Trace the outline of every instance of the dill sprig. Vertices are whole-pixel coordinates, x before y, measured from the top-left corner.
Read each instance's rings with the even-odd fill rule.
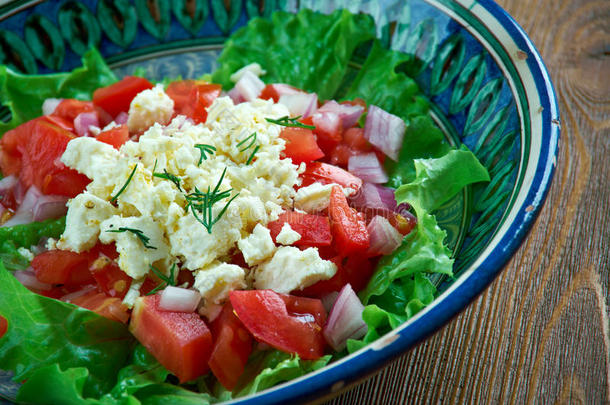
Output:
[[[244,152],[250,148],[256,143],[257,139],[257,134],[258,133],[254,132],[241,141],[235,147],[239,148],[247,142],[250,141],[248,144],[241,149],[239,149],[240,152]]]
[[[246,162],[246,165],[249,165],[252,161],[255,155],[260,148],[260,145],[257,145],[254,149],[249,157]]]
[[[289,116],[285,116],[278,119],[265,118],[268,122],[283,126],[290,127],[295,127],[309,129],[313,130],[316,126],[307,125],[297,121],[300,117],[301,119],[301,115],[294,117],[290,118]]]
[[[206,192],[202,192],[195,186],[195,192],[185,195],[187,202],[186,210],[190,209],[196,220],[202,224],[211,235],[213,225],[218,222],[227,210],[229,205],[239,194],[239,193],[230,198],[220,212],[214,218],[212,208],[214,204],[230,196],[233,189],[219,191],[219,189],[226,173],[226,166],[218,182],[212,191],[209,185]]]
[[[202,160],[207,160],[207,158],[206,153],[211,155],[216,152],[216,147],[206,144],[197,144],[194,146],[200,150],[200,157],[198,162],[198,166],[204,161]]]
[[[116,202],[117,199],[122,193],[126,188],[131,181],[133,177],[138,166],[137,164],[136,164],[133,169],[127,180],[120,190],[118,191],[116,195],[111,198],[110,202],[112,203]]]
[[[174,263],[170,269],[170,273],[169,277],[165,275],[158,269],[152,265],[149,266],[151,271],[160,279],[166,284],[161,283],[152,290],[145,295],[151,295],[155,293],[161,289],[170,286],[175,286],[175,279],[174,281],[175,276],[174,271],[175,273],[176,264]]]
[[[150,240],[150,238],[145,235],[141,230],[133,228],[125,227],[119,227],[118,229],[114,230],[108,230],[105,232],[118,233],[130,232],[132,233],[141,241],[145,248],[150,249],[157,249],[157,248],[148,244]]]
[[[180,184],[181,183],[181,179],[177,176],[168,172],[165,168],[162,173],[157,173],[153,172],[153,176],[159,178],[165,179],[170,181],[174,183],[181,193],[183,191]],[[155,165],[156,167],[156,162]]]

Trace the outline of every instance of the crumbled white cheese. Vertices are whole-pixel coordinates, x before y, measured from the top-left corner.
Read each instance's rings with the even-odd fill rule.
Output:
[[[131,133],[144,131],[156,123],[167,124],[170,120],[174,111],[174,101],[164,92],[163,85],[157,84],[154,88],[145,90],[141,92],[130,103],[127,125]]]
[[[107,201],[87,192],[78,195],[68,202],[68,214],[66,218],[66,224],[64,232],[57,244],[58,249],[68,250],[79,252],[85,251],[91,248],[96,244],[100,231],[100,224],[118,213],[117,209]]]
[[[274,252],[276,248],[271,237],[269,229],[259,224],[257,224],[251,234],[245,238],[238,241],[238,246],[247,264],[251,266],[260,263],[271,256]]]
[[[310,213],[315,213],[323,210],[327,208],[329,204],[332,188],[335,184],[322,184],[317,182],[308,186],[302,187],[297,190],[294,201],[295,207]]]
[[[321,280],[327,280],[334,276],[337,270],[336,265],[329,261],[321,259],[317,249],[311,248],[300,250],[298,248],[284,246],[278,248],[273,257],[256,268],[254,276],[254,286],[258,289],[271,289],[279,293],[288,293],[297,289],[302,289],[311,285]]]
[[[288,222],[285,222],[282,227],[279,233],[276,237],[276,242],[285,245],[291,245],[301,239],[301,235],[297,232],[293,230]]]
[[[240,266],[232,264],[215,262],[210,265],[198,271],[195,276],[194,288],[200,292],[204,300],[205,306],[209,304],[219,304],[223,302],[228,298],[230,291],[240,289],[246,288],[245,275],[245,271]]]
[[[255,76],[259,77],[268,73],[264,70],[263,70],[260,64],[256,63],[252,63],[245,66],[238,70],[230,76],[230,80],[234,83],[238,82],[245,73],[249,71],[255,75]]]
[[[19,254],[25,258],[26,260],[31,261],[34,259],[34,254],[28,249],[24,247],[19,247],[17,250]]]

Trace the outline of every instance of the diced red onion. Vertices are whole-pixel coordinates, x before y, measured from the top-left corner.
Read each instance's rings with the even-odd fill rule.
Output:
[[[265,84],[256,75],[249,71],[246,71],[238,81],[232,90],[228,93],[235,103],[237,104],[242,101],[251,101],[257,98],[261,93],[265,86]]]
[[[66,204],[69,199],[68,197],[57,195],[42,195],[37,201],[33,209],[33,221],[42,221],[53,218],[58,218],[66,214],[68,209]]]
[[[21,181],[18,181],[13,190],[13,197],[15,201],[18,205],[22,204],[23,201],[25,197],[26,191],[26,190]]]
[[[348,163],[348,170],[349,172],[367,182],[374,183],[383,183],[387,182],[389,178],[374,152],[370,152],[370,153],[354,155],[349,158]]]
[[[13,175],[11,175],[0,179],[0,195],[4,195],[6,193],[10,191],[16,186],[18,182],[18,178]]]
[[[166,311],[181,312],[191,313],[195,311],[201,299],[201,295],[198,291],[172,286],[168,286],[162,291],[159,303],[159,308]]]
[[[79,290],[65,295],[60,298],[61,301],[67,302],[71,302],[75,299],[85,295],[97,289],[98,288],[94,285],[89,285]]]
[[[397,162],[405,131],[407,126],[401,118],[387,112],[377,106],[371,105],[368,110],[368,114],[366,119],[364,136],[371,144],[375,146],[383,152],[389,157]]]
[[[328,314],[328,312],[330,312],[333,306],[337,299],[339,293],[336,291],[334,291],[321,298],[321,300],[323,305]]]
[[[371,220],[367,226],[367,230],[370,238],[370,244],[368,252],[374,255],[379,254],[387,255],[393,252],[402,243],[403,235],[397,231],[385,217],[378,215]]]
[[[90,132],[90,127],[95,127],[99,128],[99,121],[98,116],[96,112],[83,112],[78,114],[74,120],[74,126],[76,133],[80,136],[89,136]]]
[[[4,208],[4,205],[0,203],[0,217],[1,219],[3,215],[6,210],[7,210],[5,206]]]
[[[320,109],[312,115],[313,124],[316,128],[322,132],[331,134],[332,133],[341,133],[343,125],[340,117],[337,113],[328,111],[324,112],[320,112]]]
[[[286,94],[281,96],[278,102],[286,106],[292,116],[301,116],[304,118],[309,116],[316,112],[318,100],[317,94],[313,93],[304,93],[299,92],[292,94]]]
[[[320,112],[332,112],[337,114],[342,120],[343,128],[348,128],[352,127],[357,123],[364,111],[364,107],[359,105],[340,104],[333,100],[328,101],[317,110]]]
[[[31,267],[26,270],[22,271],[15,271],[14,276],[26,287],[41,291],[48,291],[52,289],[52,285],[40,282],[36,277],[33,271],[31,271]]]
[[[396,202],[394,196],[394,190],[376,184],[368,183],[364,183],[357,193],[349,197],[349,202],[351,206],[359,210],[370,209],[375,209],[393,211],[396,207]]]
[[[273,84],[273,87],[279,96],[280,97],[284,95],[293,94],[297,94],[302,93],[304,92],[299,89],[295,88],[292,86],[287,84],[279,83],[275,83],[277,84]]]
[[[42,105],[42,111],[43,115],[50,115],[52,114],[63,99],[55,98],[48,98],[46,99],[45,99]]]
[[[350,284],[346,284],[339,293],[336,301],[332,308],[326,325],[323,332],[325,338],[331,347],[337,351],[341,351],[346,345],[347,339],[358,339],[364,336],[367,332],[368,328],[362,317],[364,307],[355,293]]]
[[[122,125],[127,123],[128,119],[128,113],[124,112],[121,112],[115,117],[114,122],[119,125]]]
[[[35,186],[31,186],[26,193],[24,198],[18,209],[14,215],[6,222],[0,226],[1,227],[10,227],[30,223],[33,221],[33,211],[37,204],[37,202],[42,195],[42,194]]]

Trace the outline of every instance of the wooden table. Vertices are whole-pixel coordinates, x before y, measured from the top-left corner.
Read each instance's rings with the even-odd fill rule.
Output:
[[[610,282],[610,0],[500,0],[499,4],[515,18],[530,36],[542,55],[550,71],[559,99],[562,127],[558,165],[548,198],[532,231],[513,259],[490,287],[460,315],[434,336],[397,360],[374,377],[329,402],[333,404],[382,404],[550,403],[610,404],[610,315],[608,307]]]

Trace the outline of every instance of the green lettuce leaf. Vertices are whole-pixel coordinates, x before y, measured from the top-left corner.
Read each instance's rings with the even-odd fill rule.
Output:
[[[57,363],[61,369],[84,367],[90,372],[84,386],[85,396],[97,396],[110,390],[116,380],[117,371],[124,365],[135,341],[124,325],[104,318],[92,312],[67,303],[41,296],[28,290],[6,270],[0,262],[0,283],[2,290],[0,297],[0,314],[8,320],[8,330],[0,340],[0,369],[12,371],[17,382],[28,378],[38,369]]]
[[[65,217],[57,219],[52,219],[41,222],[33,222],[28,224],[18,225],[11,227],[0,228],[0,241],[11,241],[16,248],[21,247],[29,248],[34,245],[38,244],[41,238],[47,236],[45,237],[59,238],[65,228]]]
[[[380,42],[376,40],[366,60],[344,98],[348,100],[359,97],[363,99],[369,104],[375,105],[403,119],[408,125],[413,117],[427,114],[429,109],[429,103],[420,91],[418,86],[413,79],[397,71],[401,64],[406,63],[411,57],[405,54],[383,48]]]
[[[413,181],[398,188],[395,193],[396,200],[407,202],[416,201],[418,205],[426,211],[431,212],[435,210],[469,184],[490,180],[489,175],[486,169],[478,160],[473,153],[464,146],[458,150],[451,150],[441,157],[434,159],[418,159],[414,160],[416,176]]]
[[[220,67],[212,76],[213,80],[227,88],[233,87],[229,75],[246,65],[257,61],[267,73],[261,78],[268,83],[287,83],[311,92],[316,92],[321,99],[331,98],[340,86],[346,72],[348,63],[357,46],[375,37],[374,22],[370,16],[362,14],[352,14],[345,10],[338,10],[327,16],[304,9],[295,14],[279,11],[274,13],[270,19],[254,18],[244,27],[235,32],[227,42],[221,55],[218,60]]]
[[[42,104],[46,98],[73,98],[85,100],[90,100],[94,90],[100,87],[109,85],[117,81],[116,77],[107,65],[97,50],[92,49],[83,56],[83,66],[75,69],[71,72],[41,75],[26,75],[14,72],[5,66],[0,66],[0,103],[6,106],[10,109],[13,118],[7,123],[0,123],[0,136],[5,132],[17,126],[42,114]]]
[[[3,262],[7,270],[12,271],[18,270],[22,270],[28,267],[30,263],[28,259],[23,256],[18,250],[13,241],[9,240],[4,240],[6,241],[0,242],[0,261]]]

